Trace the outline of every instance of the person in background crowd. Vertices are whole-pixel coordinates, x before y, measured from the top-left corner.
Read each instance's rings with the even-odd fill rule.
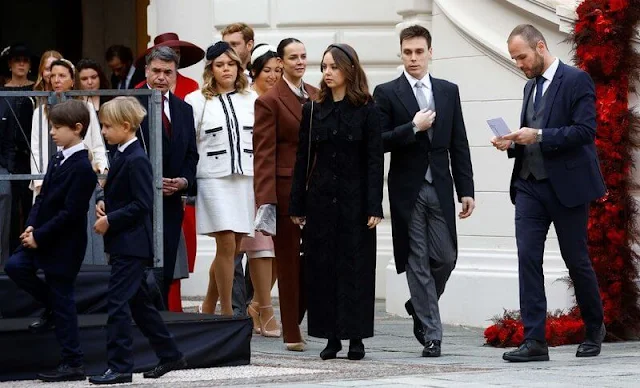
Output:
[[[149,53],[146,58],[146,84],[141,88],[148,88],[160,91],[163,97],[162,124],[162,153],[163,191],[164,263],[160,285],[165,308],[169,306],[169,291],[175,277],[178,248],[182,234],[181,229],[184,211],[182,196],[195,186],[195,174],[199,156],[197,151],[192,107],[169,91],[175,83],[179,59],[175,51],[168,47],[158,46]],[[149,144],[150,130],[148,114],[141,125],[138,135],[146,152],[150,154]],[[148,97],[139,97],[143,106],[148,106]]]
[[[271,290],[276,280],[275,263],[275,253],[272,238],[257,230],[254,238],[246,237],[242,241],[241,252],[246,252],[249,260],[247,266],[254,292],[253,299],[248,306],[248,313],[253,320],[254,332],[267,337],[279,337],[281,333],[278,322],[276,321],[271,301]],[[253,81],[252,88],[259,96],[271,89],[282,76],[282,67],[278,58],[276,48],[266,44],[258,44],[254,49],[251,56],[251,73]]]
[[[376,242],[375,229],[383,217],[382,207],[384,158],[379,115],[368,89],[367,79],[356,52],[351,46],[344,44],[332,44],[325,50],[321,66],[323,76],[317,103],[312,102],[304,104],[292,185],[289,211],[293,223],[304,227],[304,253],[309,335],[328,339],[327,346],[319,355],[323,360],[335,358],[342,347],[340,339],[350,339],[348,359],[359,360],[366,354],[362,339],[372,337],[374,333]]]
[[[40,164],[40,160],[45,161],[56,152],[56,148],[53,144],[48,134],[49,130],[49,121],[48,117],[49,107],[47,104],[43,109],[39,109],[34,112],[32,123],[31,144],[33,155],[31,162],[31,174],[45,174],[47,169],[47,164]],[[103,139],[100,133],[100,127],[98,119],[94,109],[89,103],[84,102],[90,113],[90,123],[83,141],[92,156],[94,166],[98,173],[104,174],[108,169],[108,162]],[[50,87],[52,91],[59,92],[71,91],[74,87],[75,73],[75,68],[71,62],[65,59],[60,59],[52,62],[50,70]],[[42,183],[42,180],[33,180],[31,187],[35,195],[39,194]]]
[[[381,114],[382,135],[385,151],[392,153],[388,181],[395,263],[398,273],[406,272],[411,297],[405,306],[414,321],[414,335],[423,346],[422,357],[440,357],[443,331],[439,311],[439,299],[455,266],[458,252],[454,200],[454,183],[458,200],[462,205],[462,211],[457,215],[461,219],[469,218],[475,207],[473,174],[469,148],[457,84],[429,76],[428,65],[432,52],[432,40],[430,32],[422,26],[416,25],[403,29],[400,34],[401,57],[405,71],[396,79],[376,87],[374,97]]]
[[[132,50],[128,47],[121,45],[113,45],[108,48],[105,54],[105,59],[109,67],[112,71],[111,81],[111,86],[115,89],[134,89],[137,84],[145,79],[143,69],[137,69],[133,64],[134,60]]]
[[[0,99],[0,109],[2,121],[0,125],[4,127],[0,132],[4,133],[1,140],[8,147],[5,151],[5,169],[12,173],[19,174],[30,174],[30,142],[32,118],[35,106],[34,99],[29,97],[7,97]],[[0,238],[2,244],[0,256],[0,263],[6,260],[8,254],[16,249],[20,244],[19,236],[26,227],[25,222],[30,211],[33,197],[27,180],[17,181],[5,181],[2,185],[6,187],[10,186],[10,212],[6,213],[8,209],[0,204],[0,224],[11,225],[4,228],[0,233],[5,239]],[[8,77],[6,83],[0,83],[0,90],[13,91],[29,91],[33,89],[34,82],[29,79],[32,67],[39,61],[39,57],[34,56],[26,45],[17,43],[5,49],[0,57],[0,73]]]
[[[234,23],[225,27],[222,32],[222,40],[228,43],[234,50],[240,58],[243,71],[248,78],[249,76],[249,81],[252,82],[251,76],[248,68],[251,61],[251,53],[254,46],[254,30],[245,23]]]
[[[111,89],[110,83],[105,74],[101,66],[94,60],[85,58],[80,60],[76,65],[76,83],[78,90],[106,90]],[[97,114],[99,112],[101,105],[110,100],[112,98],[105,96],[88,96],[83,98],[92,105]]]
[[[62,54],[57,51],[53,50],[48,50],[43,53],[39,63],[37,80],[33,86],[33,91],[51,91],[50,74],[51,76],[51,64],[56,60],[63,59]]]
[[[233,316],[232,297],[234,258],[239,252],[242,239],[245,235],[254,236],[253,224],[255,204],[253,190],[253,155],[252,136],[254,120],[254,105],[257,94],[249,89],[249,85],[238,56],[228,43],[221,41],[207,48],[203,88],[188,95],[185,100],[192,106],[198,134],[198,152],[203,158],[198,165],[197,176],[196,218],[197,232],[214,237],[216,241],[216,256],[209,271],[209,283],[201,312],[213,314],[219,298],[221,306],[221,315]]]
[[[286,38],[279,43],[277,53],[283,65],[283,75],[276,85],[257,99],[255,109],[254,140],[254,188],[257,207],[276,208],[271,213],[276,214],[276,234],[273,238],[277,263],[277,271],[283,339],[289,351],[304,351],[304,341],[299,327],[306,310],[306,298],[302,293],[303,287],[300,258],[300,229],[289,217],[289,199],[303,104],[317,97],[317,89],[301,80],[306,70],[307,56],[305,45],[296,38]]]

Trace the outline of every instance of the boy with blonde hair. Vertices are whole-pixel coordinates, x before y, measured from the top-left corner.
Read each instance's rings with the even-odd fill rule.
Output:
[[[114,384],[131,382],[134,367],[131,318],[149,340],[160,361],[154,369],[144,373],[144,378],[157,378],[172,370],[186,367],[186,361],[150,298],[148,286],[144,278],[144,268],[152,264],[153,253],[151,216],[153,207],[153,185],[151,164],[135,134],[147,112],[134,97],[118,97],[103,105],[100,110],[100,120],[102,124],[102,132],[108,143],[117,147],[104,189],[105,198],[96,205],[97,220],[93,229],[104,237],[105,252],[109,254],[111,273],[108,290],[108,307],[107,338],[108,368],[102,375],[91,377],[89,381],[95,384]]]

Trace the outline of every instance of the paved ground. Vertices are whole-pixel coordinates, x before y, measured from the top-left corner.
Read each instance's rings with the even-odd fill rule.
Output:
[[[313,338],[308,339],[307,350],[301,354],[286,351],[280,339],[273,339],[254,336],[252,343],[252,366],[175,371],[156,381],[144,380],[141,375],[134,376],[133,386],[178,387],[213,387],[220,386],[261,387],[411,387],[591,387],[640,387],[640,342],[604,344],[602,356],[592,359],[577,359],[574,355],[576,346],[551,348],[551,362],[523,364],[511,364],[501,360],[503,350],[483,346],[482,329],[446,326],[442,357],[437,359],[420,358],[421,347],[412,336],[411,320],[390,316],[384,312],[384,302],[378,302],[376,317],[376,336],[365,341],[367,356],[361,361],[346,360],[347,342],[338,360],[320,361],[319,353],[326,343]],[[0,383],[0,388],[18,388],[42,385],[36,382]],[[46,384],[53,388],[90,386],[87,382],[67,384]]]

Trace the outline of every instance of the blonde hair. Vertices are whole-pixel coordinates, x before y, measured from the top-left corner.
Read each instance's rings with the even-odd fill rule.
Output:
[[[57,51],[53,50],[49,50],[44,53],[41,57],[40,63],[38,69],[38,75],[37,80],[33,88],[34,91],[45,91],[49,87],[46,83],[42,75],[45,69],[45,65],[48,58],[52,57],[58,60],[62,59],[63,57],[61,53]]]
[[[212,65],[215,59],[206,61],[203,76],[204,84],[201,90],[206,99],[210,99],[221,94],[217,89],[217,85],[212,68]],[[220,55],[225,54],[236,63],[237,69],[237,76],[234,84],[236,92],[243,93],[248,93],[249,82],[245,74],[244,74],[242,65],[239,57],[233,49],[230,48]]]
[[[127,96],[119,96],[107,102],[100,107],[99,116],[101,121],[107,122],[111,124],[122,125],[127,121],[130,125],[134,132],[140,125],[147,113],[145,109],[135,97]]]

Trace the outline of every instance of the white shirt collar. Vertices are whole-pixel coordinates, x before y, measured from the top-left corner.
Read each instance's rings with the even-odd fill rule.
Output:
[[[61,161],[61,165],[65,161],[71,156],[77,152],[81,151],[85,149],[85,146],[83,142],[80,142],[80,143],[66,149],[62,149],[63,160]]]
[[[405,76],[410,84],[412,89],[415,88],[415,84],[419,81],[421,81],[425,87],[429,90],[431,90],[432,86],[429,72],[427,72],[423,78],[419,80],[410,75],[406,70],[403,70]]]
[[[545,79],[545,83],[547,81],[552,81],[559,66],[559,59],[556,57],[555,59],[549,67],[542,75]]]
[[[125,143],[123,144],[118,146],[117,148],[119,152],[124,152],[127,147],[137,140],[137,138],[135,135],[134,137]]]
[[[301,98],[309,98],[308,94],[305,89],[304,86],[304,82],[305,81],[301,80],[301,87],[299,88],[292,83],[292,82],[288,80],[284,73],[282,77],[295,95]]]
[[[131,80],[136,70],[135,66],[133,65],[132,65],[129,70],[129,71],[125,80],[125,84],[126,88],[129,88]]]

